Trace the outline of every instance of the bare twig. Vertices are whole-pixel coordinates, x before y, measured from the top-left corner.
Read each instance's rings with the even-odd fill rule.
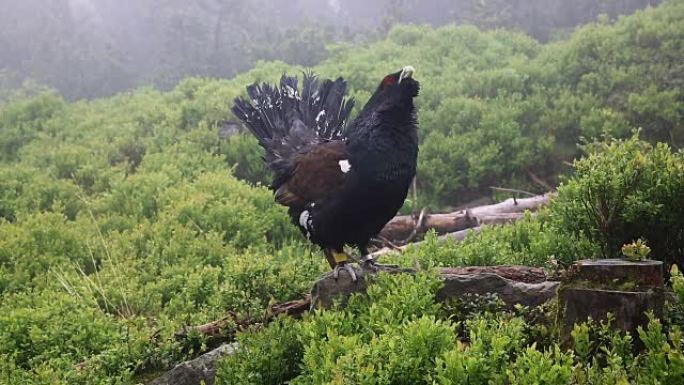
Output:
[[[554,189],[553,187],[541,178],[528,169],[529,170],[526,170],[528,175],[532,181],[536,183],[548,191],[553,191]]]
[[[489,187],[489,188],[496,191],[509,192],[513,193],[517,193],[533,197],[539,195],[527,191],[516,189],[508,188],[504,188],[492,186]]]
[[[416,221],[413,230],[409,236],[402,242],[405,244],[411,242],[415,237],[418,233],[419,231],[423,230],[425,215],[426,210],[423,208],[420,213],[417,220]]]

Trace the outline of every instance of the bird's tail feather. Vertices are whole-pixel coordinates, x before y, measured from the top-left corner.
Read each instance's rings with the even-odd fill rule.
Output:
[[[292,145],[296,147],[302,143],[294,143],[303,140],[305,136],[323,139],[338,139],[344,137],[345,124],[354,105],[354,100],[345,98],[348,84],[342,78],[321,81],[313,73],[305,73],[303,77],[303,86],[300,94],[297,78],[283,75],[277,88],[268,84],[254,84],[247,87],[248,99],[239,97],[235,99],[232,111],[254,135],[268,152],[272,150],[274,141],[293,140]]]
[[[305,74],[303,80],[302,98],[300,105],[301,116],[305,126],[314,128],[318,137],[328,139],[339,139],[344,137],[344,133],[345,123],[349,116],[354,105],[354,99],[345,99],[347,88],[346,82],[340,77],[333,81],[328,79],[321,81],[313,74]]]
[[[340,139],[344,137],[345,124],[354,105],[354,101],[345,97],[347,84],[343,79],[321,81],[312,73],[304,73],[303,84],[301,95],[296,77],[282,76],[279,86],[275,87],[265,83],[260,85],[254,84],[247,87],[248,98],[235,98],[232,110],[236,117],[240,119],[258,140],[260,145],[265,149],[264,161],[273,172],[272,188],[276,190],[289,178],[294,166],[294,156],[305,146],[329,139]]]

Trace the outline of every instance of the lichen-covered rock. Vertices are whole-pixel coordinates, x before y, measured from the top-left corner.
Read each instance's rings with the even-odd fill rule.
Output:
[[[311,290],[311,308],[330,308],[337,300],[343,307],[350,295],[354,293],[364,293],[367,287],[369,277],[377,273],[377,271],[383,271],[391,274],[404,272],[413,274],[414,270],[388,267],[382,267],[376,270],[365,269],[353,266],[357,278],[354,282],[346,271],[341,271],[337,279],[334,278],[332,273],[328,273],[324,275],[315,282]]]
[[[444,281],[444,286],[437,292],[437,301],[446,301],[452,298],[460,298],[466,294],[483,295],[490,293],[496,294],[504,303],[508,308],[512,308],[517,304],[532,307],[540,305],[555,297],[559,282],[546,281],[539,283],[533,283],[517,282],[492,273],[476,273],[472,274],[440,274]]]
[[[235,343],[230,344],[225,344],[211,351],[192,360],[181,363],[161,376],[148,383],[148,385],[198,385],[202,384],[209,385],[213,385],[215,380],[216,364],[219,358],[228,355],[233,354],[237,346]]]
[[[493,267],[478,267],[444,268],[440,270],[440,275],[444,280],[444,285],[437,294],[437,301],[447,301],[453,298],[459,298],[467,294],[485,295],[490,293],[497,294],[510,309],[517,304],[528,306],[537,306],[555,297],[558,282],[545,281],[542,269],[520,266],[495,266]],[[357,268],[356,272],[358,279],[355,283],[345,272],[341,272],[339,277],[336,281],[331,274],[327,274],[317,281],[312,288],[312,307],[330,308],[336,300],[343,305],[351,294],[365,291],[368,283],[367,278],[377,272]],[[384,268],[380,270],[389,273],[415,273],[412,269]],[[522,282],[502,277],[499,272],[503,275],[521,280]]]

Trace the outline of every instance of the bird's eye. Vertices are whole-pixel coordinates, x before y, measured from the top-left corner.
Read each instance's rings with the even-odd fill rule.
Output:
[[[383,86],[388,86],[393,84],[397,81],[396,80],[392,75],[387,75],[383,80],[382,82]]]

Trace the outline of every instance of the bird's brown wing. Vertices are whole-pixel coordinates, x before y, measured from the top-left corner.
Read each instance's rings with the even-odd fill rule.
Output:
[[[324,142],[311,147],[308,151],[297,154],[294,161],[294,166],[290,177],[276,192],[276,202],[288,206],[304,206],[321,198],[341,187],[344,182],[345,175],[339,162],[348,159],[345,142],[337,140]]]

